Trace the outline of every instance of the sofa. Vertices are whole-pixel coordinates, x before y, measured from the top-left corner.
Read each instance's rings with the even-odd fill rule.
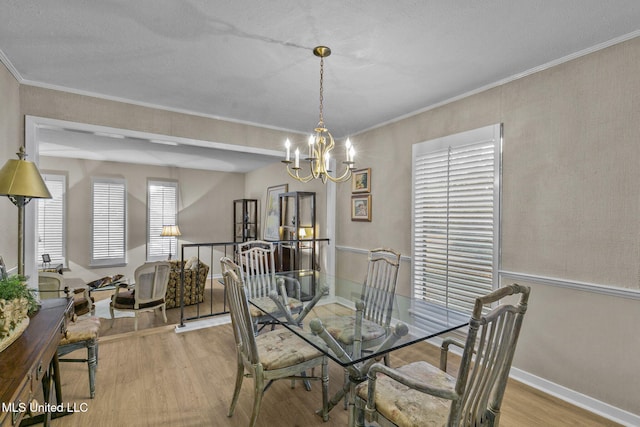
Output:
[[[167,309],[181,306],[181,275],[182,263],[184,263],[184,287],[185,291],[184,304],[189,305],[199,303],[204,301],[204,291],[209,270],[209,266],[200,261],[196,256],[185,261],[175,260],[170,260],[171,266],[170,275],[165,300]]]

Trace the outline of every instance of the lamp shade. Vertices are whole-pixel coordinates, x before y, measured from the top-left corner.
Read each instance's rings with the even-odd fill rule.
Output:
[[[52,198],[50,193],[37,167],[33,162],[21,159],[9,159],[0,170],[0,195],[13,196],[21,196],[27,198]]]
[[[178,226],[176,225],[163,225],[163,228],[161,233],[160,236],[168,237],[169,236],[181,236],[181,233]]]

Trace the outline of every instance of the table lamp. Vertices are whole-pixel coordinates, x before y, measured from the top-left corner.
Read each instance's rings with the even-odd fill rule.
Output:
[[[24,220],[25,216],[24,209],[25,205],[34,198],[52,198],[50,193],[35,163],[25,160],[26,154],[22,145],[17,153],[18,159],[11,159],[7,161],[0,171],[0,195],[6,195],[14,205],[18,206],[18,274],[24,276],[25,267],[24,262]]]
[[[163,228],[161,233],[160,236],[165,237],[176,237],[181,235],[181,233],[178,226],[176,225],[163,225]],[[169,257],[168,259],[171,260],[171,240],[170,242]]]

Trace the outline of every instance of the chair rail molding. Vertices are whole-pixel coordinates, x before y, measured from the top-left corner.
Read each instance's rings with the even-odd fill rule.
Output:
[[[574,281],[537,275],[503,270],[499,270],[499,281],[506,279],[509,280],[523,281],[558,287],[606,295],[616,297],[631,299],[640,299],[640,291],[633,289],[624,288],[606,285]]]
[[[341,245],[336,245],[336,250],[339,251],[349,252],[359,254],[366,256],[368,256],[368,255],[370,251],[369,249],[365,249],[352,247]],[[412,262],[412,257],[405,255],[401,255],[400,260],[403,262]]]

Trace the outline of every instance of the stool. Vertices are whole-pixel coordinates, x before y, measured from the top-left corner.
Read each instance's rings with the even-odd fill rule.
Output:
[[[98,361],[98,333],[100,326],[100,320],[96,317],[80,319],[69,323],[65,336],[61,341],[57,351],[59,357],[81,348],[87,348],[87,359],[66,359],[60,358],[59,362],[87,362],[89,373],[90,399],[95,397],[95,374]]]

